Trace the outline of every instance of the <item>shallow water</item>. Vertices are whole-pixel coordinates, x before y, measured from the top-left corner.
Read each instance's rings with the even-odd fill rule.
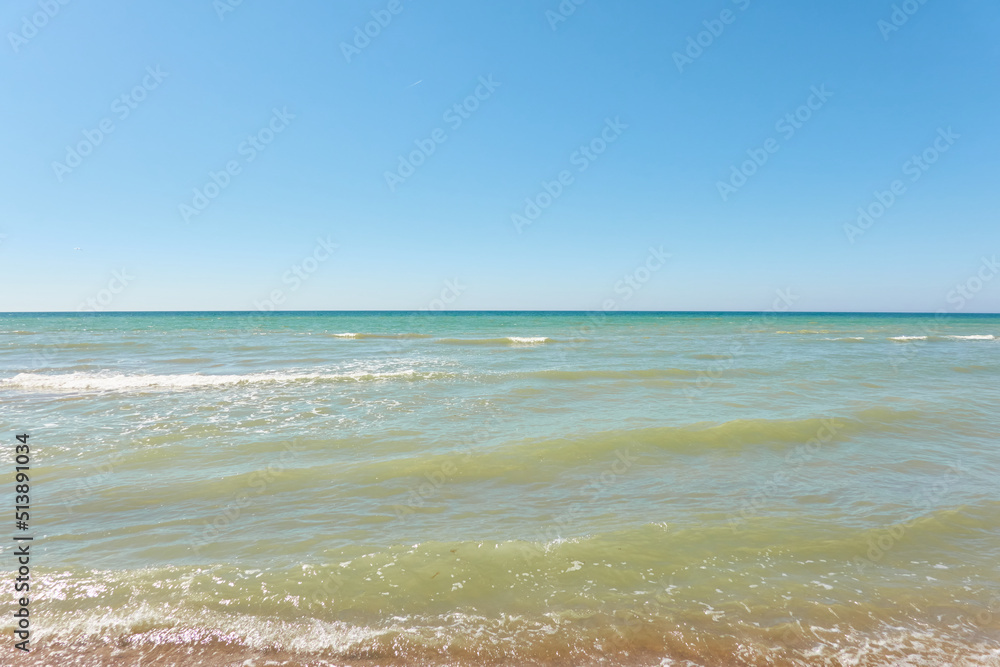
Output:
[[[80,664],[237,664],[248,658],[302,664],[900,664],[1000,664],[1000,415],[1000,316],[706,314],[424,313],[0,315],[0,399],[5,465],[12,465],[14,433],[32,434],[35,659]],[[3,633],[10,637],[12,594],[0,599]]]

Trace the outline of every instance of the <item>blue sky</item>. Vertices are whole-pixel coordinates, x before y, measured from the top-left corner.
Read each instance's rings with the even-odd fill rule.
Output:
[[[792,290],[795,310],[957,311],[948,293],[979,274],[981,284],[961,312],[1000,312],[1000,280],[984,279],[983,259],[998,253],[1000,5],[968,0],[802,2],[749,0],[675,3],[534,0],[487,3],[370,0],[344,3],[185,0],[163,3],[10,0],[0,10],[0,83],[5,94],[0,110],[0,311],[255,309],[275,294],[282,309],[560,309],[695,310],[761,310],[771,307],[777,290]],[[876,212],[895,182],[899,195],[862,230],[858,207]],[[671,258],[650,264],[651,248]],[[926,151],[933,164],[911,162]],[[533,212],[526,199],[547,205]]]

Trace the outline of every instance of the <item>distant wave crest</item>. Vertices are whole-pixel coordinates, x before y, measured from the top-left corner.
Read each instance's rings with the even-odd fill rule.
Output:
[[[970,335],[946,335],[942,336],[930,335],[903,335],[890,337],[889,340],[904,342],[914,340],[942,341],[953,340],[978,340],[989,341],[996,340],[996,336],[989,334],[974,334]]]
[[[487,346],[508,345],[534,345],[555,342],[554,339],[541,336],[511,336],[503,338],[473,339],[444,338],[437,341],[442,344],[453,345],[483,345]]]
[[[450,375],[445,373],[425,373],[410,369],[395,372],[313,373],[296,373],[290,372],[217,375],[187,374],[165,375],[149,374],[91,373],[83,372],[51,375],[31,373],[22,373],[10,378],[0,380],[0,387],[34,390],[61,391],[118,391],[175,390],[261,384],[283,384],[299,382],[357,382],[399,379],[409,380],[435,379]]]
[[[329,334],[336,338],[359,339],[413,339],[430,338],[431,336],[427,334],[411,333],[392,333],[388,334],[372,333],[362,333],[347,332],[343,333]]]

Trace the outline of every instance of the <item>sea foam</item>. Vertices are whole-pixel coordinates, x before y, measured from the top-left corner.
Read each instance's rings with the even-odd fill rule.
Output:
[[[439,373],[419,373],[412,369],[393,372],[316,373],[259,373],[218,375],[184,374],[169,375],[157,374],[86,373],[54,374],[21,373],[11,378],[0,379],[0,387],[15,388],[30,390],[66,391],[127,391],[150,390],[175,390],[261,384],[278,384],[298,382],[355,382],[397,379],[429,379],[443,374]]]

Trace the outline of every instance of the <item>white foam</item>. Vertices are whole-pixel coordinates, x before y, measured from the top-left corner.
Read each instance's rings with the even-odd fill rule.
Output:
[[[550,339],[546,337],[518,337],[512,336],[506,339],[514,343],[525,344],[529,344],[544,343],[549,341]]]
[[[402,371],[379,373],[358,372],[342,374],[306,373],[292,373],[286,372],[219,375],[185,374],[170,375],[101,373],[78,373],[49,375],[30,373],[22,373],[10,378],[0,380],[0,387],[34,390],[67,391],[125,391],[148,390],[175,390],[269,383],[285,383],[307,381],[324,382],[376,380],[416,376],[416,371],[410,369]]]
[[[336,336],[334,337],[347,338],[357,338],[359,334],[357,333],[337,333],[332,335]]]
[[[996,340],[996,336],[989,334],[977,334],[973,335],[948,335],[942,337],[955,340]],[[927,340],[929,336],[911,336],[904,335],[900,336],[890,337],[889,340],[899,341],[922,340]]]

